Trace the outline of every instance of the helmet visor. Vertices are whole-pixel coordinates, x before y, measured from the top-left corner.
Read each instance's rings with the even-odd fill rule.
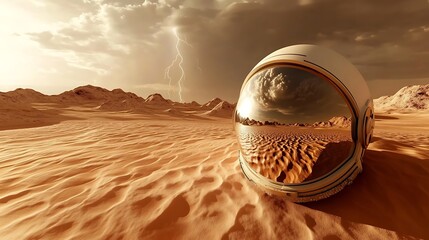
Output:
[[[245,82],[241,91],[235,114],[235,125],[242,156],[251,168],[259,174],[273,181],[288,184],[297,184],[316,179],[329,173],[350,158],[355,146],[352,137],[352,124],[353,119],[350,106],[346,98],[331,80],[312,70],[292,65],[272,65],[258,71]]]

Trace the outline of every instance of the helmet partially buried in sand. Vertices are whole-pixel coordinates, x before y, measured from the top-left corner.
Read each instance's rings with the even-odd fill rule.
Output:
[[[295,202],[316,201],[336,193],[352,182],[362,170],[362,156],[370,141],[374,125],[373,103],[366,82],[356,68],[343,57],[329,49],[312,45],[294,45],[273,52],[257,64],[247,76],[242,87],[234,116],[235,128],[240,148],[239,161],[244,174],[250,180],[268,192],[282,195]]]

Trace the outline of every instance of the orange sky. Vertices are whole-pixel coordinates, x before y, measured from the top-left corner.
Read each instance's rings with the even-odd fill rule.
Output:
[[[384,1],[362,0],[358,1],[324,0],[281,1],[277,0],[235,1],[210,0],[206,1],[188,0],[161,0],[157,1],[119,0],[18,0],[3,2],[0,11],[0,64],[0,91],[8,91],[19,87],[32,88],[45,93],[54,94],[82,85],[90,84],[110,88],[121,88],[144,96],[156,92],[177,101],[182,97],[183,101],[196,100],[202,102],[217,96],[235,103],[245,76],[257,62],[272,51],[285,46],[301,43],[319,44],[332,48],[345,56],[357,66],[367,80],[374,97],[393,93],[401,87],[410,84],[423,84],[429,81],[429,2],[424,0],[398,1]],[[185,75],[180,84],[178,80],[181,75],[179,64],[180,60]],[[170,81],[165,74],[165,69],[174,61],[170,69]],[[177,58],[176,45],[183,58]],[[173,29],[182,40],[178,42]]]

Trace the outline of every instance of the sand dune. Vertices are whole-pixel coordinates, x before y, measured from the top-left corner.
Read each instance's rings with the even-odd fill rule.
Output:
[[[80,94],[91,100],[62,104],[33,93],[38,100],[27,100],[21,97],[12,98],[0,92],[0,100],[7,105],[0,105],[0,222],[0,239],[271,239],[428,239],[429,199],[429,112],[376,115],[376,127],[373,141],[364,157],[364,171],[352,184],[336,195],[314,203],[296,204],[277,197],[267,195],[243,177],[238,162],[238,146],[231,119],[204,115],[206,108],[193,108],[183,104],[171,105],[143,104],[139,113],[130,102],[130,109],[104,110],[97,108],[111,98],[109,93],[98,95],[98,88],[95,92]],[[291,148],[281,153],[292,155],[313,151],[315,157],[325,150],[323,137],[316,142],[310,139],[300,139],[308,142],[306,152]],[[249,131],[249,137],[267,146],[274,143],[260,138],[260,133]],[[289,172],[304,168],[305,164],[294,164]],[[257,126],[260,130],[286,126]],[[315,177],[307,170],[306,178]],[[320,128],[321,131],[332,131],[327,128]],[[341,133],[336,139],[341,140]]]
[[[364,157],[364,172],[353,184],[337,195],[319,202],[308,204],[295,204],[276,197],[270,197],[245,180],[240,171],[237,159],[237,145],[230,120],[171,120],[167,117],[134,118],[132,114],[120,113],[90,118],[84,117],[90,113],[73,111],[77,118],[80,113],[82,120],[71,120],[45,127],[0,131],[0,235],[4,239],[168,239],[172,236],[179,239],[276,239],[374,239],[429,238],[429,231],[426,225],[429,214],[427,203],[429,199],[429,128],[425,120],[428,116],[412,115],[391,115],[390,118],[378,120],[374,141]]]
[[[145,104],[141,100],[137,99],[124,99],[122,100],[108,100],[104,102],[99,106],[98,107],[99,110],[110,111],[137,111],[141,110],[145,108]]]

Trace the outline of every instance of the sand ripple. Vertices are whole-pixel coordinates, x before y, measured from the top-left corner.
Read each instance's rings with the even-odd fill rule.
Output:
[[[333,169],[350,156],[352,145],[350,130],[343,129],[325,128],[274,126],[247,126],[239,124],[237,126],[240,132],[239,140],[242,146],[242,153],[245,158],[253,169],[262,175],[274,181],[286,183],[300,183],[306,180],[310,180],[324,175]]]
[[[0,131],[0,239],[201,239],[313,239],[334,238],[393,239],[406,236],[429,237],[422,222],[429,217],[429,212],[415,210],[419,203],[398,207],[395,200],[399,195],[393,190],[385,189],[388,198],[382,198],[377,178],[390,172],[369,164],[367,179],[374,187],[363,187],[357,182],[353,187],[319,204],[309,206],[296,204],[265,195],[244,179],[238,166],[237,155],[238,148],[230,121],[177,121],[155,120],[118,121],[112,120],[94,121],[82,120],[63,122],[59,124],[40,128]],[[412,178],[415,169],[421,182],[414,186],[420,190],[422,201],[429,199],[428,190],[421,185],[428,180],[428,167],[426,163],[418,168],[409,168],[408,177]],[[341,203],[348,203],[352,206],[361,206],[362,198],[371,209],[364,211],[360,208],[358,215],[348,215],[351,210],[346,205],[338,210]],[[408,214],[393,222],[395,211],[383,210],[386,204],[397,211],[402,207]],[[380,157],[376,154],[374,159],[365,159],[367,165]],[[373,209],[381,209],[376,218]],[[414,189],[412,184],[407,189]]]

